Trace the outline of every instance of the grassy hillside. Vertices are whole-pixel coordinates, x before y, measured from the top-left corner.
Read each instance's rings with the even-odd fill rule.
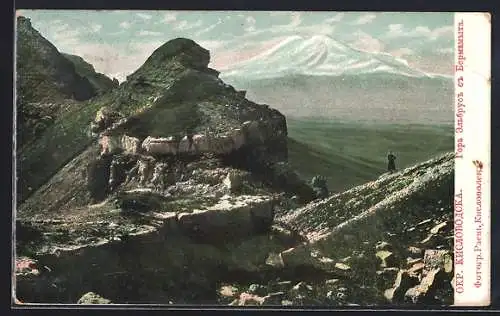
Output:
[[[296,119],[288,118],[289,142],[289,160],[302,176],[309,178],[317,174],[321,174],[327,177],[330,190],[335,193],[377,178],[386,171],[387,162],[386,157],[388,150],[392,150],[397,156],[396,167],[400,169],[421,161],[431,158],[437,154],[453,150],[454,146],[453,137],[453,127],[442,125],[418,125],[351,122],[342,122],[330,120]]]

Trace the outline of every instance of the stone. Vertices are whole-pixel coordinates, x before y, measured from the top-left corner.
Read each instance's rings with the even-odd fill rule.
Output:
[[[273,204],[272,198],[268,196],[261,196],[241,195],[236,197],[223,196],[216,204],[202,209],[196,209],[189,213],[180,213],[178,216],[179,225],[187,232],[195,232],[206,239],[231,238],[240,237],[259,231],[270,229],[274,217]]]
[[[233,140],[230,136],[226,135],[222,135],[213,139],[211,143],[211,152],[221,155],[227,154],[233,151],[234,146],[233,141]]]
[[[394,254],[392,252],[385,250],[379,250],[381,251],[377,251],[375,255],[380,261],[380,266],[383,268],[387,267],[391,267],[395,266],[396,262]]]
[[[122,150],[121,138],[120,136],[112,135],[102,135],[99,139],[99,144],[101,148],[101,155],[110,155],[118,153]]]
[[[233,171],[229,171],[227,175],[223,181],[223,183],[226,187],[231,193],[235,193],[239,191],[240,190],[243,183],[242,176],[238,173]]]
[[[392,288],[389,289],[384,292],[384,297],[389,301],[395,303],[404,301],[404,297],[407,290],[412,287],[418,284],[418,279],[412,276],[405,270],[400,270],[397,275],[396,279]]]
[[[335,264],[335,268],[338,270],[346,272],[344,271],[350,271],[351,269],[352,268],[348,265],[344,263],[339,262]]]
[[[284,266],[284,262],[282,258],[280,253],[276,253],[272,252],[273,253],[270,253],[265,262],[268,265],[272,266],[276,268],[283,268]]]
[[[263,297],[262,305],[281,305],[281,302],[285,295],[285,293],[283,292],[273,292],[275,293],[270,293],[267,295]]]
[[[197,134],[193,135],[193,145],[194,147],[196,152],[201,153],[206,153],[210,152],[210,146],[209,139],[206,135],[200,134]]]
[[[407,248],[408,254],[413,255],[422,255],[423,253],[423,249],[413,246],[411,246]]]
[[[391,268],[385,268],[381,270],[376,271],[377,277],[377,283],[379,287],[384,289],[389,288],[394,284],[394,281],[398,275],[399,269],[394,267],[389,267]]]
[[[165,180],[166,180],[167,164],[163,163],[159,163],[155,164],[154,168],[150,182],[157,188],[161,190],[165,188],[167,184]]]
[[[433,227],[430,231],[431,234],[437,234],[448,225],[448,222],[444,221],[446,222],[441,222],[441,223]]]
[[[162,138],[155,138],[148,136],[143,142],[141,146],[148,154],[176,155],[178,152],[178,147],[179,143],[175,139],[174,137]]]
[[[423,262],[418,262],[414,264],[407,270],[410,275],[416,275],[422,272],[425,266]]]
[[[292,301],[288,300],[282,300],[281,303],[282,306],[292,306],[294,305]]]
[[[292,281],[281,281],[277,283],[276,286],[280,291],[285,291],[289,290],[292,286]]]
[[[121,138],[121,146],[123,149],[125,153],[134,154],[135,154],[139,153],[141,146],[140,140],[138,138],[132,137],[125,135],[124,134]]]
[[[112,304],[110,300],[104,298],[97,294],[93,292],[89,292],[85,294],[77,301],[77,304]]]
[[[299,245],[299,246],[291,248],[281,252],[281,256],[285,266],[287,267],[291,267],[303,265],[311,265],[314,259],[311,257],[311,253],[307,246]]]
[[[141,159],[139,160],[138,161],[138,170],[139,180],[142,185],[146,184],[150,179],[154,170],[154,164],[151,160],[147,159]]]
[[[194,153],[196,152],[196,148],[194,145],[194,140],[189,138],[188,136],[184,136],[179,142],[178,147],[178,153]]]
[[[262,305],[263,301],[264,303],[264,298],[257,295],[255,295],[244,292],[240,294],[238,305],[242,306],[253,305]]]
[[[259,284],[251,284],[248,289],[247,292],[247,293],[252,294],[254,294],[262,296],[266,294],[267,290],[268,289],[264,286]]]
[[[239,149],[244,146],[246,142],[245,135],[242,129],[238,128],[230,131],[230,136],[232,140],[233,146],[232,150],[236,150]]]
[[[409,257],[405,260],[407,261],[407,265],[411,266],[412,265],[416,263],[423,262],[423,258],[413,258]]]
[[[439,268],[437,268],[426,272],[425,276],[421,280],[420,284],[407,290],[405,294],[405,301],[415,303],[422,303],[422,300],[431,296],[432,289],[436,286],[435,282],[437,277],[439,273],[444,272]]]
[[[242,128],[243,130],[246,134],[249,141],[249,142],[256,143],[262,143],[265,139],[263,133],[262,135],[261,129],[259,125],[259,122],[255,121],[247,121],[242,124]]]
[[[381,241],[376,244],[375,248],[377,251],[382,250],[388,250],[388,251],[392,250],[392,244],[389,243],[385,241]]]
[[[332,286],[337,284],[341,281],[338,279],[329,279],[325,280],[325,285],[328,286]]]
[[[229,285],[224,285],[226,286],[222,286],[219,291],[220,295],[226,297],[233,297],[237,295],[238,290],[236,287]]]
[[[425,269],[429,271],[435,269],[442,268],[445,273],[451,273],[453,269],[453,258],[451,254],[448,250],[437,250],[427,249],[424,254],[424,261]]]
[[[301,281],[291,288],[290,293],[294,294],[295,295],[299,295],[306,296],[312,293],[313,291],[313,287],[305,282]]]

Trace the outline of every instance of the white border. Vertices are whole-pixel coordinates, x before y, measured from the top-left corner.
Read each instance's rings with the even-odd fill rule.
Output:
[[[489,13],[455,13],[454,27],[455,31],[455,147],[456,154],[455,163],[455,197],[454,218],[455,239],[454,252],[454,306],[485,306],[490,305],[490,195],[490,82],[491,64],[491,26]]]

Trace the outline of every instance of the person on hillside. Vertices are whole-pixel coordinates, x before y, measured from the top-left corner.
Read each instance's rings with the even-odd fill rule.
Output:
[[[388,154],[387,159],[388,157],[388,170],[391,174],[392,173],[396,171],[396,169],[395,163],[396,157],[392,152],[393,151],[389,151]]]

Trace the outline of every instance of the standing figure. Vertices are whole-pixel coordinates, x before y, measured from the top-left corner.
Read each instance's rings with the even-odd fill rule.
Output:
[[[396,157],[392,152],[393,151],[389,151],[388,154],[387,159],[388,157],[388,170],[391,174],[392,173],[397,170],[396,169],[395,163]]]

